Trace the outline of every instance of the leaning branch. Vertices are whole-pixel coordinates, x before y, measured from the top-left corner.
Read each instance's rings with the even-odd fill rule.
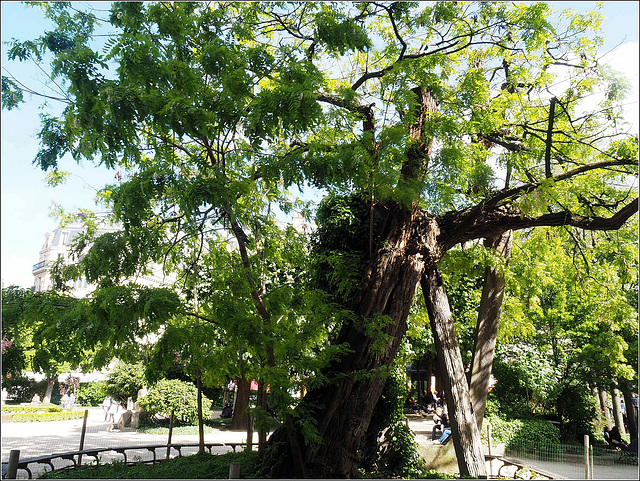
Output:
[[[617,166],[628,166],[637,165],[637,160],[631,159],[615,159],[617,160],[606,161],[583,165],[569,171],[557,175],[551,178],[555,182],[563,181],[587,172],[600,169],[606,169]],[[531,192],[540,187],[541,182],[532,182],[513,188],[499,191],[492,197],[483,202],[484,206],[490,208],[494,207],[504,201],[509,201]]]
[[[635,198],[610,217],[595,216],[589,217],[576,214],[568,210],[546,214],[535,217],[529,217],[523,214],[519,208],[502,206],[489,210],[482,209],[477,206],[460,215],[452,217],[443,216],[439,222],[444,234],[443,246],[448,249],[459,243],[485,237],[490,234],[497,235],[510,230],[519,230],[541,226],[556,227],[569,226],[592,231],[604,231],[620,229],[628,220],[632,216],[638,212],[638,199]]]

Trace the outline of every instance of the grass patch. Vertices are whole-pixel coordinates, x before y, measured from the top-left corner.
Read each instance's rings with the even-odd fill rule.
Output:
[[[59,406],[48,404],[50,405],[32,406],[10,405],[5,405],[1,407],[2,412],[19,413],[17,412],[24,413],[49,412],[61,412],[64,410]]]
[[[58,471],[46,474],[43,478],[48,479],[228,479],[230,463],[235,462],[240,463],[240,478],[256,478],[261,477],[259,472],[258,453],[254,451],[250,452],[243,451],[238,453],[229,453],[222,455],[214,455],[205,453],[179,457],[153,465],[139,464],[128,466],[121,462],[92,466],[69,470],[68,472]]]
[[[18,413],[13,414],[11,418],[12,422],[41,422],[56,421],[78,419],[84,417],[84,411],[75,411],[73,412],[52,412]]]

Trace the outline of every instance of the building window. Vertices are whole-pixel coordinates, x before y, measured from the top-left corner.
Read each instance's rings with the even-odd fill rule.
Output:
[[[69,233],[67,232],[63,232],[62,235],[62,245],[66,245],[68,241]]]

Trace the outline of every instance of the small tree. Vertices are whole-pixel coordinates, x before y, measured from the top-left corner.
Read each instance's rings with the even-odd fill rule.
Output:
[[[198,421],[197,395],[198,397],[197,389],[193,384],[173,379],[175,380],[160,380],[150,388],[148,394],[139,400],[139,405],[146,413],[150,417],[157,415],[165,417],[169,417],[173,410],[175,422],[190,425]],[[203,408],[203,417],[207,419],[210,418],[212,401],[203,396],[202,404]]]
[[[109,377],[107,383],[107,391],[112,395],[125,404],[130,396],[135,402],[138,391],[146,384],[145,375],[145,368],[142,363],[130,364],[121,361],[116,364],[113,372]]]

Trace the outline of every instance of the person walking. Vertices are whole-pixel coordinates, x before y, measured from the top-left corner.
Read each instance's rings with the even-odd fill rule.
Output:
[[[110,396],[106,396],[103,401],[101,405],[102,409],[105,413],[104,421],[107,421],[109,416],[109,410],[111,406],[112,402],[112,400]]]
[[[60,400],[61,402],[61,406],[63,410],[67,410],[68,409],[69,397],[67,393],[65,392],[61,398]]]
[[[119,408],[119,404],[117,401],[113,400],[108,410],[109,420],[109,422],[113,423],[117,422],[115,420],[115,414],[118,412]]]

